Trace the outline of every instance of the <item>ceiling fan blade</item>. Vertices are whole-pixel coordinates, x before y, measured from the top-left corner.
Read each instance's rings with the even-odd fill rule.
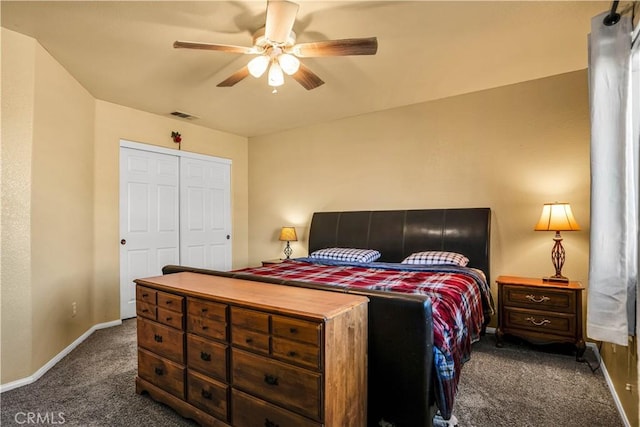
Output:
[[[358,38],[322,41],[297,44],[291,50],[294,55],[301,57],[313,57],[336,56],[363,55],[373,55],[377,53],[378,44],[376,36],[368,38]]]
[[[184,41],[175,41],[173,45],[174,48],[182,48],[197,49],[219,51],[227,52],[232,53],[238,53],[247,54],[258,53],[254,47],[246,47],[230,45],[207,43]]]
[[[233,86],[245,78],[249,75],[249,70],[247,66],[243,67],[234,73],[226,79],[218,84],[217,83],[217,87],[229,87]]]
[[[300,67],[298,71],[291,76],[306,89],[311,90],[320,86],[325,82],[322,80],[306,66],[300,63]]]
[[[270,42],[282,43],[286,42],[293,28],[299,6],[298,4],[289,1],[269,0],[267,4],[265,31],[265,36]]]

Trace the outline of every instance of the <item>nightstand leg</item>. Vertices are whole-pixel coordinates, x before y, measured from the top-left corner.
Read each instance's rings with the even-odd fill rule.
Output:
[[[583,339],[576,342],[576,360],[582,362],[580,361],[584,361],[583,355],[584,355],[586,349],[586,345]]]
[[[496,335],[495,333],[496,339],[496,347],[502,348],[503,346],[503,340],[504,334],[501,328],[499,326],[496,330]]]

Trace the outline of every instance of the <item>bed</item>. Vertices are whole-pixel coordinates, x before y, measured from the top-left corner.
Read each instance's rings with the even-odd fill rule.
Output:
[[[461,368],[471,351],[471,343],[483,333],[493,311],[489,288],[490,208],[449,209],[327,212],[314,212],[309,232],[309,255],[330,248],[352,248],[377,250],[381,256],[374,261],[328,260],[323,257],[307,257],[227,273],[179,266],[168,266],[162,271],[166,274],[188,270],[292,286],[302,286],[332,291],[362,294],[369,298],[368,426],[431,426],[437,410],[445,420],[451,416]],[[407,265],[399,263],[410,255],[426,251],[435,251],[465,255],[467,266],[449,264]],[[449,301],[449,294],[456,296]]]

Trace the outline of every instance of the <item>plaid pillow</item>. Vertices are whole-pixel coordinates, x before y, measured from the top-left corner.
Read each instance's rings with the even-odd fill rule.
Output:
[[[364,263],[372,262],[380,258],[381,254],[379,251],[370,249],[339,248],[338,248],[324,248],[326,249],[317,250],[310,254],[310,258],[316,258]]]
[[[469,260],[466,256],[458,253],[442,251],[427,251],[414,253],[402,261],[403,264],[447,264],[465,266],[468,264]]]

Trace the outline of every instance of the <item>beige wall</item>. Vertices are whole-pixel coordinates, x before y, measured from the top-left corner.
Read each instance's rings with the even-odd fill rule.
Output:
[[[583,231],[564,234],[567,259],[563,272],[571,278],[586,282],[587,276],[589,221],[589,121],[586,70],[568,74],[361,116],[251,139],[249,163],[250,213],[250,264],[281,255],[283,245],[277,239],[277,228],[288,223],[297,227],[302,240],[293,244],[294,256],[305,255],[308,226],[312,212],[321,210],[435,208],[450,207],[490,207],[493,213],[492,236],[492,281],[500,274],[540,277],[554,272],[550,259],[553,233],[533,232],[544,202],[569,201]]]
[[[93,215],[93,171],[91,165],[93,157],[93,98],[43,49],[31,39],[2,29],[3,137],[3,168],[7,173],[3,182],[3,198],[2,249],[4,254],[2,266],[2,382],[18,379],[33,373],[92,326],[90,292],[92,287],[93,241],[92,227]],[[72,316],[71,304],[75,300],[79,308],[77,315]]]
[[[171,131],[179,131],[183,137],[182,150],[232,159],[233,268],[245,267],[248,257],[248,142],[246,138],[204,128],[168,117],[155,115],[96,100],[33,39],[2,28],[2,229],[1,314],[2,384],[23,379],[33,374],[95,324],[119,319],[119,142],[123,139],[177,149],[171,138]],[[77,305],[77,315],[72,315],[72,302]]]
[[[246,138],[205,128],[179,120],[147,113],[98,100],[96,104],[95,155],[95,284],[94,300],[96,306],[94,313],[96,323],[119,319],[119,307],[119,147],[120,139],[177,149],[177,144],[172,142],[171,131],[179,131],[182,136],[182,150],[231,159],[233,247],[233,269],[247,265],[248,253],[248,142]]]
[[[2,383],[32,374],[30,359],[32,338],[31,299],[31,189],[31,161],[33,140],[35,45],[34,40],[2,28],[1,35],[2,96],[1,101],[2,124],[1,128],[2,180],[1,192],[2,208],[1,248],[2,260],[0,277],[1,309],[1,379]]]

